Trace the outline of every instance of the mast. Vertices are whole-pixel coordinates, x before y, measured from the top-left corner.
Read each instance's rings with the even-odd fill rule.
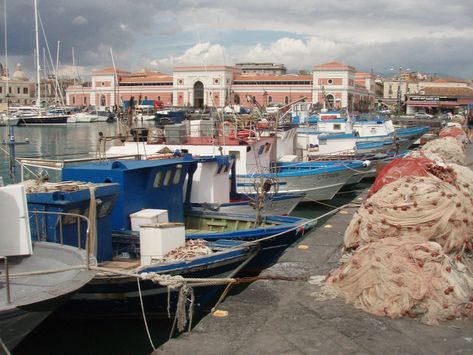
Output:
[[[38,20],[38,13],[37,0],[34,0],[34,4],[35,24],[35,30],[36,52],[36,66],[37,74],[36,72],[37,82],[37,102],[36,107],[37,105],[39,113],[41,116],[41,101],[40,72],[40,68],[39,47],[39,41]]]
[[[14,183],[17,181],[16,172],[16,159],[15,144],[28,144],[30,141],[16,142],[14,134],[14,126],[10,124],[9,117],[10,119],[9,110],[9,101],[10,97],[9,90],[9,74],[8,70],[7,39],[7,24],[6,7],[7,0],[4,0],[4,20],[5,42],[5,64],[7,77],[6,84],[6,94],[5,92],[7,106],[7,110],[6,123],[8,127],[8,139],[1,142],[2,145],[8,146],[9,164],[10,177]]]
[[[7,41],[8,43],[7,28],[7,19],[6,15],[7,5],[7,0],[4,0],[4,34],[5,54],[5,72],[7,80],[6,81],[6,90],[5,94],[7,99],[7,115],[9,115],[9,97],[8,99],[9,91],[9,78],[8,61],[7,46],[8,48]]]
[[[110,50],[111,57],[114,73],[114,83],[113,87],[114,107],[116,108],[118,107],[117,102],[117,96],[118,80],[116,68],[112,49],[111,47]],[[120,135],[121,133],[120,121],[120,117],[118,117],[118,112],[116,112],[117,130],[117,134]]]

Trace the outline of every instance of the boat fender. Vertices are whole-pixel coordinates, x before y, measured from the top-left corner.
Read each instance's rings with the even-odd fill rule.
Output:
[[[365,168],[370,166],[371,165],[371,161],[367,160],[365,162],[364,160],[362,166],[365,167]]]

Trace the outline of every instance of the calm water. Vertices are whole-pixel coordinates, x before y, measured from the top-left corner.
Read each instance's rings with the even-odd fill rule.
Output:
[[[71,319],[62,319],[53,314],[30,334],[15,350],[13,354],[149,354],[151,350],[142,319],[85,319],[81,320]],[[106,135],[113,135],[116,130],[115,124],[101,123],[92,124],[70,124],[66,126],[54,127],[15,127],[15,138],[19,141],[26,138],[30,139],[30,144],[17,146],[17,156],[26,157],[52,156],[57,155],[95,152],[98,138],[98,132],[102,132]],[[169,338],[172,323],[168,320],[159,320],[153,319],[148,322],[155,346],[159,346]],[[331,207],[313,203],[299,205],[292,215],[308,218],[314,218],[328,212]],[[356,196],[357,192],[339,194],[336,199],[329,201],[329,205],[340,206],[348,202]],[[10,181],[8,174],[8,156],[2,152],[2,159],[0,167],[0,174],[6,182]],[[5,127],[0,127],[1,138],[5,139]]]

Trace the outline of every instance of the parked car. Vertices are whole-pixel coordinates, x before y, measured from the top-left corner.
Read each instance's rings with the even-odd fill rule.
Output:
[[[415,114],[415,118],[420,119],[433,119],[434,117],[434,116],[425,112],[416,112]]]

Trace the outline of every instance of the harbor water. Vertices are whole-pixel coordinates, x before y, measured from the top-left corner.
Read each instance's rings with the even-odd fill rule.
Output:
[[[106,353],[115,354],[149,354],[152,350],[142,319],[117,319],[112,316],[106,319],[87,318],[81,319],[68,319],[54,313],[32,332],[25,339],[15,350],[12,354],[102,354]],[[29,140],[29,144],[16,146],[16,157],[50,157],[65,156],[74,157],[95,154],[100,131],[106,136],[113,136],[116,131],[116,125],[108,123],[94,123],[92,124],[71,124],[60,126],[14,127],[15,140],[20,141]],[[356,190],[342,193],[326,204],[316,203],[305,203],[300,205],[294,210],[293,215],[308,218],[314,218],[324,214],[336,206],[340,206],[352,200],[364,188],[369,185],[364,184]],[[153,341],[156,347],[162,344],[169,338],[172,327],[172,319],[148,319],[148,324]],[[5,151],[8,148],[4,145],[1,152],[2,158],[0,168],[0,175],[6,184],[11,182],[8,165],[9,158]],[[0,132],[3,140],[8,140],[8,133],[6,127],[0,127]],[[201,313],[194,318],[195,325],[205,313]],[[27,172],[25,178],[34,178],[34,175]]]

